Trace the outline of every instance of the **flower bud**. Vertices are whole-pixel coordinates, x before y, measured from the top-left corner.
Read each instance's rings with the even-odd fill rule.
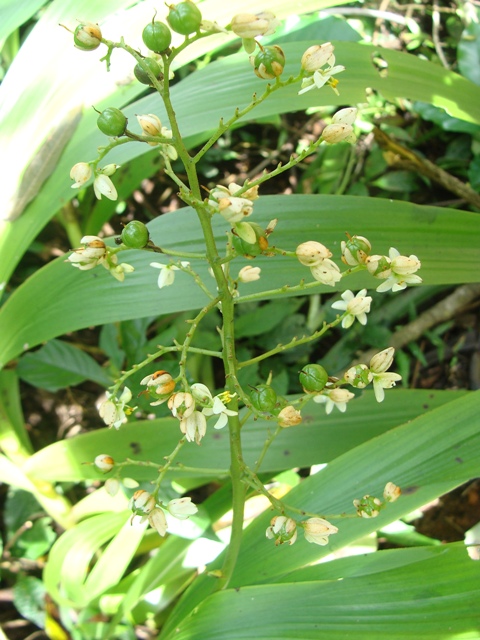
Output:
[[[299,381],[306,393],[318,392],[323,390],[328,380],[328,374],[322,366],[317,364],[307,364],[302,370],[299,375]]]
[[[140,489],[135,492],[132,497],[129,503],[129,506],[134,512],[149,513],[154,509],[155,505],[155,498],[148,492],[144,490]]]
[[[330,286],[334,286],[337,282],[341,280],[341,273],[339,267],[330,259],[326,258],[322,263],[311,267],[311,272],[314,279],[322,283]]]
[[[255,74],[262,79],[272,79],[280,76],[283,72],[285,64],[285,56],[283,51],[278,45],[263,47],[255,57],[251,56],[250,60],[254,68]]]
[[[231,24],[231,30],[238,36],[244,39],[252,39],[258,36],[269,35],[274,33],[279,23],[274,14],[268,11],[255,14],[244,13],[235,15],[232,19]]]
[[[295,520],[292,519],[285,516],[277,516],[273,517],[269,526],[266,531],[266,537],[269,539],[275,539],[275,545],[278,546],[287,543],[291,546],[296,541],[297,535],[297,526]]]
[[[118,492],[120,488],[120,481],[116,478],[110,478],[106,480],[104,487],[106,492],[112,497],[114,497]]]
[[[400,497],[401,493],[401,488],[391,482],[388,482],[384,489],[383,495],[384,499],[388,502],[394,502]]]
[[[301,67],[310,74],[321,68],[326,64],[333,53],[335,47],[329,42],[319,45],[314,45],[308,48],[304,53],[301,60]]]
[[[344,375],[344,378],[347,383],[356,388],[363,389],[373,380],[373,376],[368,367],[364,364],[360,364],[352,367],[347,370]]]
[[[302,419],[300,411],[289,405],[282,409],[278,415],[278,422],[279,426],[284,427],[296,426],[301,423]]]
[[[148,114],[146,115],[136,115],[137,119],[144,134],[151,136],[157,136],[161,135],[162,125],[160,119],[156,115],[152,114]]]
[[[107,165],[106,165],[98,172],[100,173],[107,176],[112,176],[116,172],[119,167],[120,169],[120,165],[119,165],[112,163]]]
[[[392,271],[396,274],[401,275],[409,275],[414,273],[421,268],[421,263],[419,259],[415,255],[405,256],[398,255],[392,259],[391,264]]]
[[[374,373],[382,373],[388,370],[393,362],[395,351],[394,347],[390,347],[373,356],[370,362],[370,370]]]
[[[155,529],[160,536],[165,536],[167,529],[167,522],[165,514],[163,510],[157,507],[150,511],[148,517],[148,521],[151,527]]]
[[[252,404],[258,411],[272,411],[276,404],[277,400],[277,395],[274,389],[270,386],[263,384],[259,384],[252,388],[250,394]]]
[[[318,265],[322,263],[324,259],[330,258],[333,254],[322,244],[315,241],[308,241],[297,246],[296,251],[296,256],[302,265],[310,267]]]
[[[95,50],[101,44],[102,34],[98,24],[84,23],[77,26],[74,32],[74,43],[75,47],[84,51],[88,51]]]
[[[303,523],[305,538],[308,542],[324,546],[328,544],[328,538],[329,536],[338,532],[338,528],[333,525],[325,519],[317,517],[312,517]]]
[[[91,167],[88,163],[80,162],[73,166],[70,172],[70,178],[75,181],[73,185],[70,186],[73,188],[80,188],[90,179],[92,175],[92,171]]]
[[[248,265],[240,269],[238,276],[238,280],[243,283],[247,283],[255,281],[260,279],[260,274],[261,270],[259,267],[255,267]]]
[[[167,508],[171,515],[178,519],[182,520],[187,519],[192,515],[196,514],[198,510],[197,506],[192,502],[190,497],[182,497],[184,498],[174,499],[169,501]]]
[[[114,459],[110,456],[106,454],[101,454],[96,456],[94,462],[95,466],[99,469],[105,472],[109,471],[114,467],[115,463]]]
[[[353,126],[346,124],[337,124],[333,123],[326,126],[322,132],[322,136],[323,140],[329,144],[333,144],[341,142],[348,142],[352,143],[356,141],[356,137],[353,131]]]
[[[360,264],[365,264],[371,250],[371,244],[365,237],[354,235],[353,237],[349,237],[347,241],[341,241],[342,261],[349,266],[356,266]]]

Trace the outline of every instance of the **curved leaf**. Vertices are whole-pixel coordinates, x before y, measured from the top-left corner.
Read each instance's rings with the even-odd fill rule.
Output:
[[[256,205],[255,220],[264,227],[273,216],[280,220],[271,241],[281,248],[292,250],[300,243],[315,238],[333,249],[336,261],[340,256],[339,244],[345,232],[368,236],[376,253],[387,253],[391,242],[403,253],[418,255],[423,263],[421,274],[426,284],[449,284],[477,281],[480,258],[480,216],[473,213],[378,199],[346,196],[262,196]],[[200,308],[206,303],[206,297],[186,273],[177,274],[175,285],[159,290],[156,284],[158,272],[149,267],[152,257],[149,252],[131,251],[122,253],[122,261],[133,264],[136,270],[119,283],[103,268],[80,272],[60,258],[37,272],[14,293],[0,310],[0,335],[4,336],[0,349],[0,368],[23,351],[42,342],[79,328],[111,322]],[[202,253],[204,245],[198,221],[191,209],[186,208],[154,220],[149,226],[153,240],[162,247]],[[239,288],[242,295],[298,284],[304,278],[312,280],[308,270],[294,259],[277,256],[256,258],[256,264],[262,268],[262,279]],[[357,274],[339,283],[339,288],[357,288],[377,286],[378,282],[366,274]],[[214,218],[214,229],[219,242],[224,242],[226,225],[219,215]],[[214,284],[204,264],[192,263],[213,292]],[[240,257],[232,265],[232,270],[247,264]],[[311,292],[333,290],[323,285],[317,285]]]

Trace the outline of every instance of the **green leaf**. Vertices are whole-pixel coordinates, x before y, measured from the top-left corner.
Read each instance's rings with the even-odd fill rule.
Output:
[[[69,386],[74,386],[86,380],[97,382],[101,386],[108,387],[112,382],[105,372],[92,357],[69,343],[57,340],[53,340],[34,353],[27,354],[20,359],[17,370],[20,378],[32,385],[53,392]]]
[[[467,78],[476,84],[480,86],[480,24],[474,20],[470,20],[468,25],[463,32],[457,48],[457,55],[460,72]]]
[[[44,609],[45,601],[45,588],[41,580],[32,576],[26,576],[21,574],[17,577],[13,591],[14,597],[14,603],[16,608],[23,618],[29,620],[42,629],[45,625],[45,614]]]
[[[470,559],[462,545],[449,545],[443,548],[385,551],[372,555],[331,562],[313,567],[306,581],[296,581],[286,584],[251,586],[216,593],[207,599],[195,610],[195,614],[178,623],[172,633],[163,633],[160,639],[191,640],[237,640],[241,638],[261,638],[265,640],[321,640],[353,638],[360,640],[404,640],[409,637],[418,640],[448,640],[455,636],[472,640],[478,639],[478,599],[480,595],[480,564]],[[292,549],[275,549],[277,556]]]
[[[0,0],[0,49],[5,40],[12,32],[30,19],[43,5],[47,4],[47,0],[22,0],[22,3],[15,0]]]
[[[12,461],[21,462],[33,452],[33,448],[26,428],[20,398],[18,377],[15,371],[10,370],[0,372],[0,446],[2,450]]]
[[[299,300],[290,300],[288,301],[273,301],[239,316],[235,326],[235,333],[238,338],[252,336],[262,335],[271,331],[299,308]]]
[[[290,195],[261,197],[256,204],[255,221],[264,226],[268,225],[274,211],[279,223],[271,240],[276,246],[290,250],[306,240],[316,239],[335,250],[345,233],[359,233],[369,238],[376,253],[386,254],[392,244],[403,254],[416,254],[422,261],[421,275],[425,284],[451,284],[477,281],[480,239],[480,216],[474,213],[379,199],[342,196]],[[187,274],[178,272],[174,285],[158,290],[157,275],[149,265],[152,260],[151,252],[127,251],[122,254],[122,260],[133,265],[136,272],[128,274],[123,284],[118,282],[103,268],[80,272],[60,258],[37,272],[15,291],[0,310],[0,334],[3,338],[0,348],[0,367],[21,353],[27,345],[31,348],[43,342],[76,329],[117,321],[157,315],[160,309],[163,314],[200,308],[205,304],[206,297]],[[200,252],[204,247],[199,222],[191,209],[186,208],[158,218],[148,225],[153,241],[171,249]],[[269,298],[269,290],[298,284],[305,278],[313,281],[308,270],[293,258],[259,256],[254,263],[263,269],[260,280],[240,287],[240,295],[264,292],[263,298]],[[341,281],[339,288],[359,289],[377,286],[377,281],[363,272]],[[213,281],[203,263],[190,261],[213,292]],[[219,215],[215,217],[214,228],[218,243],[224,240],[226,225]],[[308,292],[332,291],[331,287],[318,284]],[[239,258],[232,263],[232,269],[246,265],[245,259]],[[333,257],[338,261],[340,256],[338,247]]]

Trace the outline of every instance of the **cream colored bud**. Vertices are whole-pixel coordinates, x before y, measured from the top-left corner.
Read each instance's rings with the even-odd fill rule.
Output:
[[[317,517],[312,517],[303,523],[305,538],[308,542],[324,546],[328,543],[328,538],[329,536],[338,532],[338,528],[333,525],[325,519]]]
[[[165,514],[163,510],[159,508],[155,508],[148,514],[148,520],[151,527],[155,529],[160,536],[165,536],[167,529],[167,522]]]
[[[236,35],[244,39],[251,39],[258,36],[269,35],[273,33],[279,24],[279,22],[273,13],[267,11],[256,14],[241,13],[234,16],[231,23],[231,29]]]
[[[184,498],[174,499],[169,501],[167,508],[171,515],[178,519],[182,520],[187,519],[192,515],[196,514],[198,510],[197,506],[192,502],[190,497],[182,497]]]
[[[144,513],[148,513],[154,509],[155,505],[155,498],[151,494],[144,490],[141,489],[136,491],[130,501],[130,506],[133,511],[140,511]]]
[[[110,456],[106,454],[101,454],[96,456],[94,462],[95,466],[99,469],[105,472],[109,471],[114,467],[115,463],[114,459]]]
[[[248,265],[240,269],[238,276],[238,280],[243,283],[253,282],[260,279],[260,274],[261,270],[259,267],[255,267]]]
[[[352,143],[356,141],[356,137],[353,131],[353,127],[348,124],[338,124],[332,123],[324,128],[322,135],[323,140],[329,144],[333,144],[341,142],[348,142]]]
[[[381,373],[387,371],[390,367],[393,362],[395,351],[394,347],[390,347],[373,356],[370,362],[370,370],[374,373]]]
[[[73,166],[70,172],[70,178],[75,181],[71,188],[79,188],[85,184],[92,176],[92,169],[88,163],[80,162]]]
[[[313,73],[324,66],[332,55],[335,47],[329,42],[319,45],[314,45],[308,48],[304,53],[301,60],[301,65],[304,70],[310,73]]]
[[[152,114],[147,114],[145,115],[136,115],[137,119],[144,134],[151,136],[157,136],[161,135],[162,125],[160,119],[156,115]]]
[[[282,427],[286,427],[295,426],[301,423],[302,419],[300,411],[289,405],[282,409],[278,415],[278,424]]]
[[[383,496],[386,501],[390,502],[394,502],[400,497],[401,493],[401,488],[389,481],[384,488]]]
[[[324,259],[330,258],[333,254],[322,244],[315,241],[308,241],[297,246],[296,251],[296,255],[301,264],[309,267],[316,266],[322,263]]]

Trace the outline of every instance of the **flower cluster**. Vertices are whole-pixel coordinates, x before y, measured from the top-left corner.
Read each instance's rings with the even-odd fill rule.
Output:
[[[355,499],[353,502],[359,516],[365,518],[373,518],[378,516],[381,510],[386,507],[387,503],[396,501],[401,496],[401,488],[391,482],[388,482],[385,487],[383,493],[384,502],[374,496],[366,495],[361,499]]]
[[[302,70],[307,74],[303,79],[299,95],[303,94],[315,88],[321,88],[327,83],[338,96],[340,94],[336,88],[338,84],[338,80],[332,76],[344,71],[345,67],[341,65],[335,65],[334,46],[329,42],[319,45],[315,45],[308,48],[303,55],[301,61]]]
[[[399,251],[394,248],[390,248],[388,256],[373,255],[366,258],[366,265],[369,272],[375,277],[384,280],[376,289],[379,292],[385,292],[391,290],[394,292],[405,289],[409,284],[418,284],[422,282],[422,278],[415,273],[421,268],[421,262],[415,255],[405,256],[400,255]]]
[[[315,241],[308,241],[297,246],[296,251],[296,255],[301,264],[309,267],[315,280],[327,285],[333,286],[342,278],[339,267],[330,258],[332,255],[331,251],[322,244]]]
[[[239,191],[242,187],[235,183],[231,183],[228,188],[218,184],[210,193],[209,204],[214,212],[220,213],[226,221],[230,223],[234,230],[235,234],[248,243],[252,244],[256,242],[257,238],[254,227],[243,220],[252,214],[253,210],[253,201],[258,198],[258,185],[243,192],[242,196],[235,196],[235,193]]]
[[[115,249],[106,246],[102,239],[96,236],[84,236],[81,240],[82,247],[73,250],[73,251],[67,259],[73,266],[81,270],[89,270],[101,265],[110,272],[113,277],[118,281],[123,282],[126,274],[134,271],[134,267],[126,263],[118,263],[118,257],[115,252]]]
[[[165,510],[171,515],[177,519],[184,520],[197,513],[199,508],[192,502],[190,497],[186,497],[170,500],[166,506],[158,504],[156,498],[151,494],[145,490],[139,489],[133,495],[129,503],[129,507],[133,513],[132,517],[137,516],[141,518],[140,522],[148,521],[151,527],[155,529],[162,538],[166,534],[168,525]]]
[[[294,544],[297,538],[297,522],[293,519],[286,516],[274,516],[271,521],[269,526],[266,531],[266,538],[275,540],[275,545],[289,544],[290,545]],[[318,517],[313,517],[299,524],[304,530],[305,539],[311,543],[323,546],[327,545],[329,536],[338,532],[338,528],[333,525],[325,519]]]

